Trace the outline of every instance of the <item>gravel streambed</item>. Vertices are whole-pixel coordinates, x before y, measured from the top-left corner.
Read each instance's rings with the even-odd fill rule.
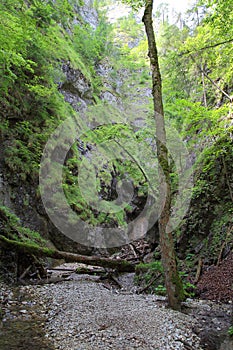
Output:
[[[95,282],[95,277],[85,276],[77,276],[73,280],[61,283],[37,287],[37,292],[40,299],[45,301],[48,309],[46,326],[45,324],[46,336],[53,341],[55,349],[70,350],[91,350],[100,349],[129,350],[134,349],[147,350],[182,350],[184,349],[201,350],[199,338],[191,331],[194,324],[193,318],[187,315],[167,309],[163,299],[152,295],[138,295],[125,291],[119,291],[106,289],[103,285]]]
[[[100,280],[99,276],[79,275],[71,272],[67,281],[43,285],[23,286],[11,289],[6,286],[1,286],[0,295],[0,301],[2,313],[0,321],[0,350],[12,350],[17,349],[32,350],[95,350],[100,349],[129,350],[133,349],[148,350],[213,350],[217,349],[232,350],[232,344],[230,340],[215,347],[216,333],[212,337],[213,330],[218,332],[229,324],[222,324],[223,315],[231,316],[231,305],[216,305],[212,302],[206,301],[195,301],[191,300],[186,302],[186,314],[173,311],[167,308],[165,298],[153,295],[136,295],[132,274],[125,274],[118,278],[123,289],[118,289],[106,281]],[[203,341],[203,333],[207,325],[213,327],[210,331],[211,342]],[[213,341],[213,347],[205,346],[200,344],[209,344]],[[65,263],[65,268],[75,267]],[[200,333],[200,338],[196,335]]]

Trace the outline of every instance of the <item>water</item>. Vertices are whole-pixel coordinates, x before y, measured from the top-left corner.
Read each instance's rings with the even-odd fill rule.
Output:
[[[0,316],[0,350],[54,350],[54,347],[46,337],[43,327],[43,323],[45,322],[44,316],[41,316],[36,304],[31,296],[21,292],[19,288],[12,288],[12,293],[8,290],[8,296],[9,300],[7,305],[2,305],[3,309],[3,312]],[[1,315],[3,318],[1,321]]]
[[[54,350],[54,348],[45,337],[45,334],[41,326],[41,322],[37,321],[18,320],[12,321],[7,321],[3,323],[0,327],[0,350]]]

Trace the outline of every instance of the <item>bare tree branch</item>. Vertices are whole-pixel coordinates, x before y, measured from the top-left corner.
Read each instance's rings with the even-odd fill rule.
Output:
[[[203,51],[209,49],[214,48],[221,45],[228,43],[233,42],[233,38],[230,39],[222,42],[221,42],[210,45],[205,46],[199,49],[191,50],[183,52],[180,53],[180,56],[191,54],[197,52]]]
[[[211,78],[209,76],[202,68],[199,64],[198,65],[192,55],[191,57],[192,59],[196,64],[198,69],[212,84],[225,96],[231,101],[229,102],[233,102],[233,98],[227,94],[224,90],[220,88],[218,84]]]

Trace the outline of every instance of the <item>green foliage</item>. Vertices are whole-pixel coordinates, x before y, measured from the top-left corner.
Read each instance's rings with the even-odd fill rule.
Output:
[[[158,32],[157,44],[160,64],[161,74],[163,78],[163,96],[165,107],[170,109],[172,105],[176,109],[176,103],[178,99],[187,99],[190,95],[191,89],[194,88],[193,84],[194,76],[190,76],[189,69],[189,62],[186,57],[182,57],[180,54],[180,49],[185,41],[189,35],[189,31],[187,27],[182,28],[184,29],[179,29],[177,25],[169,23],[165,21],[165,22],[160,24]]]
[[[77,25],[74,27],[73,34],[73,47],[76,53],[81,57],[83,62],[85,62],[85,66],[88,67],[90,75],[96,79],[96,74],[95,69],[100,60],[107,56],[111,54],[112,46],[110,39],[112,29],[110,24],[108,24],[104,15],[99,14],[99,20],[98,25],[96,29],[92,28],[90,24]]]
[[[5,161],[11,172],[16,173],[23,181],[28,177],[35,179],[38,174],[39,164],[43,147],[49,136],[62,120],[73,113],[72,108],[65,102],[63,97],[58,90],[58,85],[65,80],[62,71],[62,64],[68,61],[72,68],[80,70],[88,80],[92,82],[94,88],[98,89],[101,83],[100,79],[96,78],[95,65],[107,53],[109,46],[107,38],[111,29],[107,24],[104,16],[100,15],[99,25],[96,30],[89,27],[85,23],[73,25],[74,16],[78,16],[74,10],[74,6],[82,6],[82,1],[46,1],[41,0],[35,1],[24,1],[6,0],[0,3],[1,18],[0,29],[0,64],[1,68],[0,87],[0,129],[1,135],[8,143]]]
[[[39,111],[39,104],[38,107],[38,112],[35,111],[35,115],[33,120],[17,121],[13,127],[11,127],[11,120],[8,121],[4,120],[1,124],[3,138],[9,138],[8,146],[5,152],[5,162],[13,176],[17,176],[24,180],[28,177],[32,179],[36,179],[38,175],[40,161],[44,145],[51,133],[58,124],[59,120],[58,118],[64,116],[69,113],[71,114],[71,108],[63,100],[62,95],[55,95],[54,102],[51,97],[51,113],[53,107],[55,116],[49,114],[45,111],[43,111],[43,105]],[[56,113],[60,117],[56,117]]]
[[[195,255],[196,254],[191,253],[187,253],[186,257],[185,258],[185,265],[189,270],[193,268],[194,267]]]
[[[160,284],[159,284],[155,287],[154,292],[155,294],[165,296],[166,294],[166,287],[164,285]]]
[[[0,84],[0,135],[7,145],[5,161],[11,175],[16,180],[37,180],[40,159],[44,145],[52,131],[68,116],[73,115],[73,110],[64,100],[57,87],[65,80],[60,67],[68,61],[72,68],[80,70],[92,86],[96,94],[105,89],[100,78],[96,77],[96,67],[103,58],[108,56],[108,64],[113,66],[112,75],[113,89],[117,89],[120,81],[125,80],[121,91],[130,98],[130,103],[138,103],[135,97],[140,89],[150,87],[148,48],[142,24],[137,22],[134,12],[112,25],[107,25],[105,15],[100,15],[99,23],[96,29],[85,23],[74,11],[74,6],[82,6],[82,1],[5,0],[0,3],[1,18],[0,29],[0,65],[1,69]],[[219,222],[214,221],[211,228],[214,232],[212,248],[211,252],[215,255],[221,242],[218,235],[225,223],[229,223],[232,212],[231,192],[233,167],[232,156],[232,106],[217,88],[207,78],[202,76],[200,68],[223,90],[231,95],[233,83],[232,72],[233,60],[231,40],[233,36],[231,1],[204,0],[199,3],[208,10],[199,20],[199,24],[180,26],[163,21],[158,30],[157,41],[159,48],[160,64],[163,80],[163,93],[166,117],[177,127],[196,160],[195,171],[195,185],[193,189],[193,200],[203,204],[206,197],[206,207],[212,208]],[[83,219],[95,225],[125,225],[127,216],[132,210],[131,204],[125,205],[124,209],[116,213],[108,214],[92,209],[79,187],[78,182],[79,169],[83,159],[80,155],[78,144],[73,146],[72,155],[67,161],[64,170],[63,187],[68,201],[74,211]],[[133,185],[139,197],[147,195],[149,184],[138,164],[137,159],[148,158],[146,152],[131,159],[116,159],[98,169],[95,181],[96,190],[101,198],[112,201],[116,199],[116,191],[112,195],[112,172],[117,180],[133,180]],[[154,130],[149,126],[136,131],[122,124],[104,126],[82,136],[82,145],[94,147],[106,142],[114,142],[133,154],[133,141],[144,151],[147,140],[153,137]],[[124,0],[136,10],[145,5],[145,1]],[[178,179],[175,171],[171,175],[174,193],[177,188]],[[145,105],[149,109],[146,98],[140,96],[139,104]],[[163,289],[162,281],[153,288]],[[156,271],[155,265],[151,269],[150,276]],[[223,203],[225,213],[219,209]],[[152,187],[156,190],[156,178]],[[96,2],[99,13],[101,6]],[[197,4],[192,13],[199,9]],[[153,169],[147,169],[149,176]],[[50,179],[52,185],[57,179]],[[204,100],[205,93],[207,107]],[[214,208],[212,202],[217,203]]]
[[[225,98],[216,85],[227,93],[232,91],[233,82],[232,69],[233,64],[232,57],[232,41],[233,37],[232,22],[232,12],[224,1],[204,0],[194,5],[189,12],[191,19],[188,25],[182,17],[177,18],[176,24],[171,24],[165,20],[160,24],[157,42],[159,48],[160,64],[163,80],[163,93],[165,106],[169,105],[169,110],[176,108],[176,99],[186,99],[193,102],[200,102],[210,107],[217,105],[222,105]],[[193,26],[194,17],[198,18]]]
[[[186,298],[190,297],[194,297],[195,295],[196,286],[191,283],[188,279],[188,273],[185,272],[181,272],[179,273],[182,280],[184,295]]]
[[[143,287],[147,286],[147,285],[151,284],[147,291],[153,293],[160,295],[166,295],[166,289],[164,283],[164,276],[163,271],[162,264],[160,260],[155,261],[147,264],[141,263],[136,266],[136,270],[135,283]],[[184,294],[185,297],[191,297],[195,295],[195,286],[187,280],[188,275],[181,271],[180,275],[183,284]],[[150,282],[154,280],[153,284]]]
[[[227,234],[231,228],[233,223],[232,216],[233,211],[232,208],[232,203],[225,201],[227,203],[221,204],[215,206],[213,214],[215,218],[212,223],[210,229],[211,234],[208,238],[204,240],[203,248],[202,252],[211,259],[215,264],[218,258],[221,247],[224,242],[230,249],[232,246],[232,234]]]
[[[147,0],[122,0],[122,2],[126,4],[131,6],[132,8],[133,9],[137,11],[138,10],[145,5],[146,1]]]
[[[141,263],[136,266],[136,272],[149,272],[147,271],[154,272],[158,272],[162,273],[163,271],[162,264],[160,260],[157,260],[150,263]]]
[[[166,289],[164,285],[163,270],[162,266],[161,261],[157,260],[156,261],[149,263],[141,263],[136,266],[136,268],[135,283],[141,286],[142,288],[147,286],[147,285],[151,284],[149,288],[148,287],[147,292],[151,293],[155,293],[159,295],[166,295]],[[154,282],[152,284],[151,282],[154,278]]]
[[[111,48],[111,54],[108,58],[114,69],[113,73],[115,78],[119,74],[119,70],[123,69],[123,70],[127,69],[129,71],[124,73],[130,76],[138,70],[144,70],[146,67],[149,72],[148,65],[148,61],[147,57],[148,49],[147,42],[144,30],[144,27],[141,21],[138,21],[138,18],[132,10],[128,15],[120,17],[119,19],[112,24],[112,32],[109,38],[115,46]],[[103,1],[105,6],[115,4],[114,1],[107,1]],[[124,81],[126,84],[126,75],[124,75]],[[135,75],[134,80],[138,78]]]
[[[228,334],[232,337],[233,337],[233,326],[230,326],[228,330]]]
[[[47,241],[43,238],[41,236],[39,233],[21,225],[20,220],[8,207],[4,206],[0,206],[0,215],[2,230],[2,234],[9,238],[19,242],[26,243],[38,246],[42,246],[42,247],[47,245]]]
[[[78,215],[82,219],[94,225],[102,225],[107,226],[113,224],[123,228],[126,224],[126,218],[127,214],[131,213],[132,209],[131,203],[121,202],[122,210],[118,206],[114,207],[113,201],[117,199],[118,195],[113,183],[118,183],[123,180],[131,182],[139,197],[145,196],[148,189],[148,183],[146,178],[134,157],[131,159],[130,144],[128,148],[128,140],[135,138],[133,131],[125,124],[112,124],[99,127],[82,135],[82,139],[79,140],[78,144],[72,147],[72,156],[67,160],[64,168],[63,187],[68,202],[72,208]],[[95,159],[92,165],[87,162],[86,158],[81,155],[78,149],[80,145],[88,152],[88,149],[95,149],[98,145],[103,146],[105,143],[107,148],[109,140],[111,143],[116,142],[116,147],[121,147],[124,154],[127,150],[130,159],[119,159],[117,158],[103,162],[103,155],[101,152],[98,159],[98,152],[95,152]],[[108,208],[110,207],[114,210],[107,210],[106,214],[100,207],[99,210],[93,210],[91,203],[95,200],[93,194],[96,192],[97,197],[108,202]],[[85,166],[88,171],[89,177],[88,185],[80,187],[80,167],[82,170]],[[94,174],[92,178],[90,177],[92,167],[94,167]]]

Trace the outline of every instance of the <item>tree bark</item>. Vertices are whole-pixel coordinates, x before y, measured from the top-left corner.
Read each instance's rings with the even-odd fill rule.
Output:
[[[9,239],[4,236],[0,235],[0,239],[1,245],[7,246],[14,250],[18,251],[22,254],[32,254],[39,257],[49,257],[55,259],[63,259],[67,262],[75,262],[82,263],[94,266],[98,266],[115,269],[120,272],[135,272],[135,266],[127,261],[125,260],[114,260],[110,258],[104,258],[96,256],[85,256],[56,250],[47,248],[43,248],[38,246]]]
[[[163,206],[159,221],[160,242],[162,263],[165,275],[165,282],[168,298],[168,302],[170,307],[176,310],[180,310],[181,306],[181,302],[184,298],[183,288],[181,280],[178,273],[176,258],[172,232],[168,229],[168,225],[170,217],[171,203],[171,189],[170,172],[168,152],[166,145],[166,136],[162,95],[162,84],[158,60],[158,56],[152,18],[153,0],[146,0],[146,2],[143,19],[148,41],[149,51],[148,55],[150,59],[151,70],[152,74],[152,92],[154,104],[154,111],[156,127],[156,134],[157,154],[159,166],[160,188],[160,195],[163,202]]]
[[[201,71],[202,76],[202,80],[203,96],[203,101],[204,107],[208,108],[206,107],[208,107],[207,104],[207,94],[206,90],[205,77],[204,73],[205,67],[205,65],[204,64],[200,65],[202,66],[202,73]]]

